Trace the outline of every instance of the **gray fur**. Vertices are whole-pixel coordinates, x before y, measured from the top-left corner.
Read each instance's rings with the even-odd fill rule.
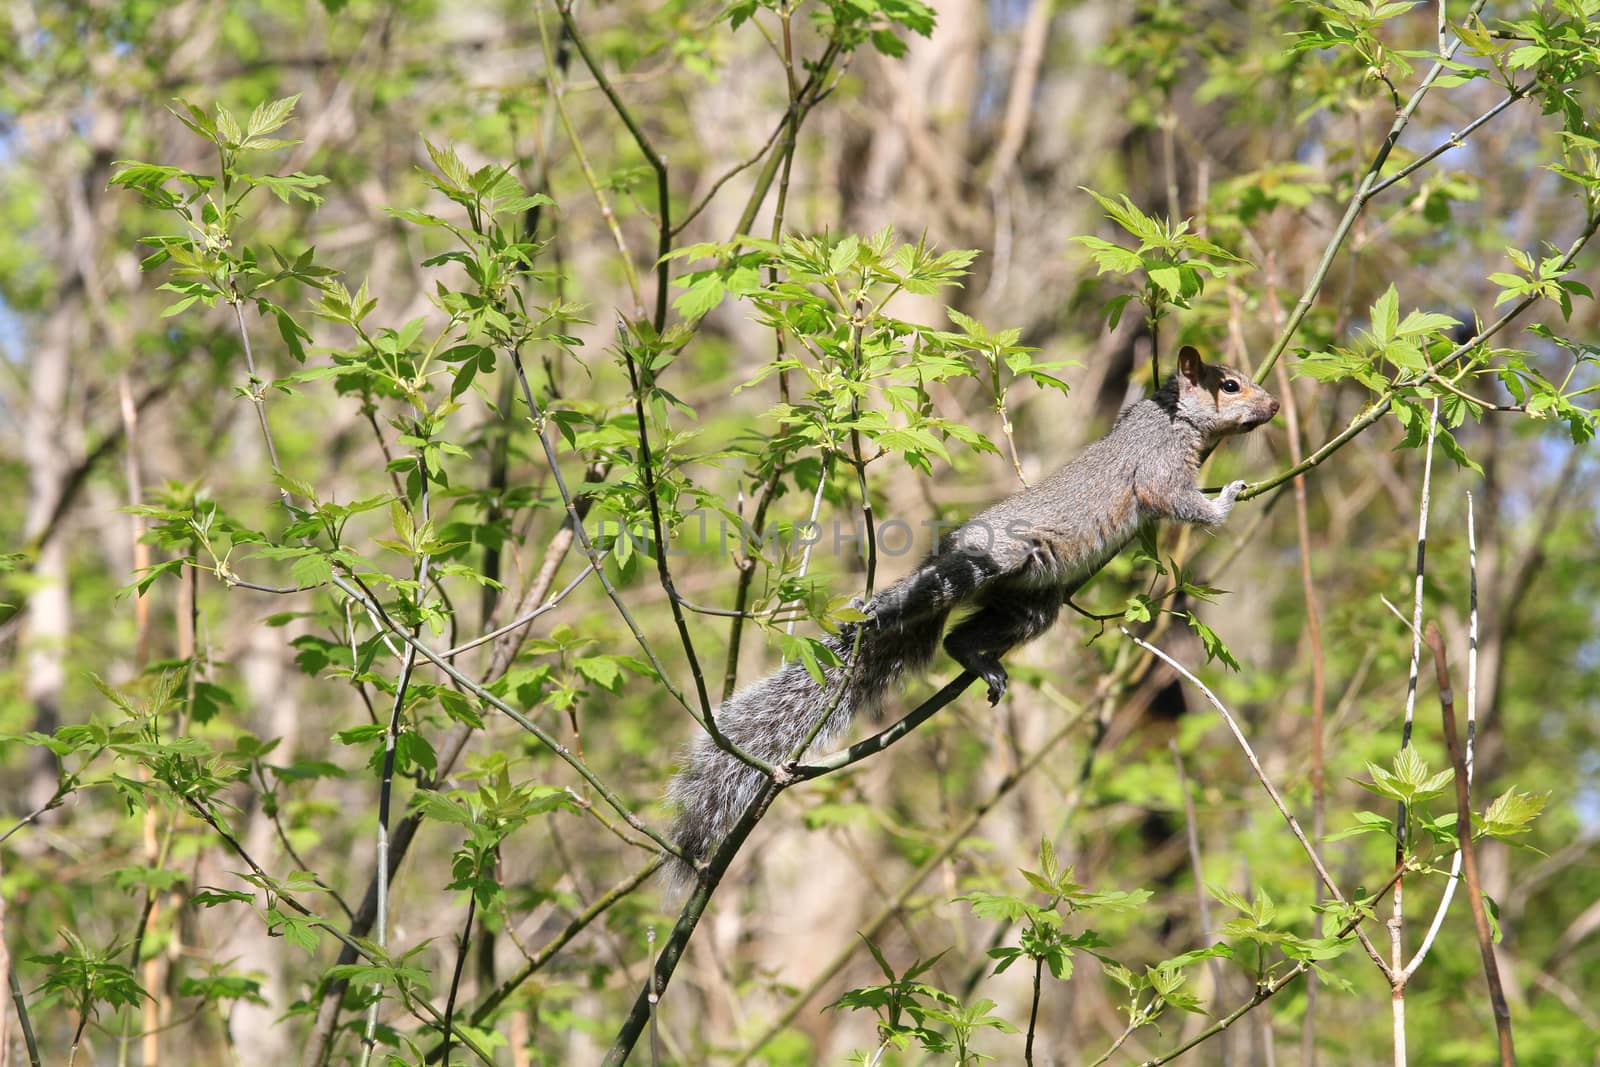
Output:
[[[801,663],[793,662],[736,693],[717,711],[717,724],[729,740],[743,750],[772,764],[784,764],[830,707],[845,677],[850,678],[848,687],[812,743],[814,748],[826,748],[842,735],[858,713],[877,713],[884,691],[906,673],[916,674],[924,670],[936,650],[944,619],[943,613],[888,630],[866,625],[859,650],[860,669],[851,676],[848,665],[825,669],[826,686],[819,687]],[[766,779],[763,773],[717,747],[709,734],[701,733],[690,746],[667,792],[679,811],[671,835],[697,863],[707,858],[733,823],[756,798]],[[855,642],[855,625],[823,640],[842,661],[847,661]],[[694,872],[688,865],[672,861],[667,876],[680,886],[693,882]]]
[[[951,610],[961,606],[975,609],[951,630],[943,645],[952,658],[987,681],[990,703],[998,702],[1008,681],[998,657],[1049,629],[1068,593],[1129,542],[1143,526],[1162,519],[1217,526],[1225,520],[1245,483],[1232,482],[1213,501],[1194,484],[1202,456],[1225,436],[1247,432],[1273,418],[1279,402],[1238,371],[1203,364],[1194,348],[1183,349],[1178,370],[1157,392],[1125,409],[1110,432],[1039,484],[1001,501],[948,534],[916,570],[869,601],[856,672],[838,666],[825,672],[827,684],[820,688],[800,664],[792,663],[735,694],[716,714],[719,727],[740,748],[771,763],[783,764],[826,712],[845,678],[849,686],[812,746],[828,748],[861,712],[876,714],[885,690],[907,673],[920,673],[930,661]],[[680,811],[672,835],[693,861],[702,863],[763,786],[763,775],[700,736],[693,742],[668,792]],[[854,644],[854,626],[825,641],[843,661]],[[673,863],[672,877],[681,884],[695,877],[688,865]]]

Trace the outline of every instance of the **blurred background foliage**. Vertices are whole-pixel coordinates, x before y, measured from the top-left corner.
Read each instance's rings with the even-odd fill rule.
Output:
[[[764,612],[759,623],[687,610],[712,704],[735,679],[813,652],[817,629],[865,583],[859,490],[847,431],[869,431],[864,471],[878,521],[903,523],[915,546],[879,545],[877,581],[898,577],[927,545],[925,521],[966,515],[1040,477],[1103,431],[1154,363],[1196,343],[1211,359],[1261,367],[1310,278],[1322,281],[1269,386],[1292,391],[1296,415],[1223,448],[1206,477],[1267,479],[1339,434],[1414,360],[1434,359],[1505,309],[1502,293],[1544,299],[1477,353],[1458,385],[1404,391],[1302,483],[1243,504],[1225,529],[1160,532],[1160,561],[1223,591],[1153,638],[1214,687],[1245,724],[1268,774],[1317,838],[1393,807],[1360,788],[1396,762],[1412,635],[1382,599],[1410,617],[1429,401],[1453,434],[1432,464],[1425,614],[1440,622],[1465,703],[1469,585],[1466,494],[1477,520],[1476,808],[1511,789],[1549,794],[1542,816],[1480,852],[1501,969],[1526,1064],[1591,1062],[1600,1041],[1592,251],[1564,290],[1539,267],[1594,231],[1595,5],[835,0],[789,5],[117,2],[0,4],[0,517],[10,554],[0,612],[3,945],[45,1063],[422,1062],[447,1011],[496,1063],[599,1061],[677,912],[653,880],[637,881],[651,854],[565,762],[420,662],[399,736],[389,963],[334,968],[345,930],[373,891],[385,726],[406,656],[356,601],[324,584],[341,559],[295,546],[283,499],[355,506],[347,527],[374,594],[439,649],[457,646],[568,588],[558,606],[453,662],[577,753],[647,824],[665,826],[661,796],[679,748],[697,730],[575,548],[507,346],[519,345],[566,481],[611,557],[603,564],[673,688],[695,703],[687,658],[649,548],[638,414],[660,444],[654,475],[677,590],[691,607]],[[1020,1062],[1029,1026],[1033,965],[999,973],[987,953],[1054,921],[976,894],[1015,895],[1064,914],[1132,975],[1221,939],[1247,947],[1183,975],[1200,1011],[1129,1030],[1127,985],[1079,950],[1073,975],[1048,976],[1032,1041],[1041,1062],[1141,1062],[1250,999],[1279,935],[1314,938],[1316,879],[1209,705],[1114,626],[1068,615],[1048,638],[1010,658],[1015,686],[994,710],[970,694],[874,760],[787,792],[734,863],[689,946],[640,1062]],[[1358,948],[1244,1016],[1186,1062],[1391,1062],[1390,986]],[[178,224],[120,162],[327,181],[258,187],[206,255],[291,271],[236,319],[226,289],[174,311],[175,263],[141,265]],[[1404,989],[1412,1054],[1428,1063],[1489,1063],[1495,1031],[1464,899]],[[1364,204],[1325,275],[1317,272],[1395,116],[1458,34],[1467,42],[1425,96],[1393,148],[1383,178],[1509,98],[1459,145]],[[229,160],[184,121],[298,96],[281,130],[291,143]],[[913,969],[932,1037],[821,1009]],[[1105,270],[1131,219],[1191,221],[1169,286],[1140,259]],[[1394,870],[1383,831],[1319,846],[1349,896],[1381,887]],[[1116,560],[1079,599],[1107,613],[1159,587],[1152,560]],[[1448,767],[1426,665],[1412,740],[1430,772]],[[1384,345],[1384,308],[1447,315],[1408,354]],[[1408,878],[1404,957],[1425,932],[1445,880]],[[1017,871],[1066,868],[1114,900],[1044,893]],[[467,238],[509,273],[493,285],[443,256]],[[8,1002],[0,1062],[27,1062],[16,1002]],[[768,530],[759,552],[713,535],[740,520]],[[941,664],[890,709],[908,708],[954,672]],[[513,342],[492,321],[497,297],[522,307]],[[1251,906],[1274,938],[1220,930]],[[484,208],[473,175],[493,174],[508,211]],[[276,482],[252,393],[263,399],[282,476]]]

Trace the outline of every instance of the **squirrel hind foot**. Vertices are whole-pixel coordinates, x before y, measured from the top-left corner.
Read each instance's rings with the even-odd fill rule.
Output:
[[[986,683],[988,703],[992,706],[996,705],[1007,691],[1009,680],[1008,674],[995,655],[985,652],[969,652],[962,656],[956,657],[959,664],[966,670],[977,675]]]

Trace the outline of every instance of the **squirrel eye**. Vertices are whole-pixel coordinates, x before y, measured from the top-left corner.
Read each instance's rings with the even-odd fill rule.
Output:
[[[1240,385],[1238,381],[1230,378],[1231,379],[1224,379],[1221,385],[1223,391],[1229,393],[1236,393],[1240,391]]]

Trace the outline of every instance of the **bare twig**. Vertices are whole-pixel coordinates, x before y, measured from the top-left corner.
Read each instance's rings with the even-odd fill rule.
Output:
[[[477,895],[475,891],[469,895],[467,911],[458,940],[458,944],[447,999],[444,1017],[445,1022],[442,1046],[441,1060],[448,1065],[450,1056],[450,1044],[457,997],[466,960],[471,944],[471,932],[476,910]]]
[[[566,86],[558,76],[558,67],[541,5],[536,22],[545,59],[546,86],[572,151],[604,221],[618,249],[619,261],[633,301],[633,314],[643,316],[643,309],[638,272],[620,224],[584,149],[565,103]]]
[[[1483,327],[1434,364],[1430,370],[1414,378],[1405,378],[1385,389],[1344,429],[1303,460],[1263,481],[1250,485],[1239,496],[1240,501],[1251,499],[1274,489],[1298,475],[1320,465],[1349,442],[1379,420],[1390,408],[1396,395],[1403,390],[1419,388],[1437,380],[1442,372],[1497,334],[1512,321],[1542,298],[1537,295],[1530,295],[1520,300],[1493,322]],[[1594,210],[1583,230],[1568,247],[1555,269],[1565,272],[1600,228],[1600,210]]]
[[[443,658],[451,659],[471,649],[515,631],[553,610],[573,592],[595,570],[595,564],[589,562],[564,588],[537,608],[523,613],[511,621],[470,640],[440,653]],[[607,553],[602,552],[598,554],[602,561]]]
[[[1459,38],[1448,46],[1398,113],[1349,203],[1305,289],[1254,375],[1256,382],[1263,381],[1287,347],[1308,313],[1325,280],[1334,259],[1357,218],[1375,193],[1378,176],[1390,153],[1421,103],[1462,43]],[[1476,0],[1463,18],[1464,24],[1476,17],[1487,0]]]
[[[1501,1067],[1514,1067],[1516,1061],[1509,1008],[1498,970],[1491,929],[1484,904],[1473,835],[1469,788],[1465,760],[1457,734],[1453,697],[1444,645],[1436,623],[1429,621],[1426,637],[1435,662],[1444,733],[1453,767],[1457,810],[1456,833],[1485,976],[1496,1023]]]
[[[1161,1055],[1143,1062],[1139,1067],[1159,1067],[1172,1062],[1194,1048],[1227,1029],[1244,1016],[1291,984],[1297,978],[1311,969],[1312,961],[1301,960],[1277,978],[1258,986],[1251,998],[1235,1010],[1173,1049]],[[1390,888],[1403,872],[1397,871],[1378,890],[1363,901],[1361,906],[1340,928],[1334,937],[1343,938],[1354,932],[1359,934],[1360,923],[1371,914],[1371,908]]]
[[[78,787],[77,774],[68,775],[64,773],[58,780],[58,785],[51,797],[33,810],[21,817],[10,827],[0,835],[0,844],[8,839],[14,834],[43,815],[61,805],[67,796]],[[99,755],[103,748],[96,750],[90,760]]]
[[[569,39],[578,52],[596,83],[608,100],[656,175],[658,202],[657,286],[655,295],[654,326],[657,336],[664,332],[666,323],[670,259],[674,230],[671,223],[668,165],[665,158],[657,151],[590,52],[572,14],[572,1],[567,0],[556,5]]]
[[[1467,527],[1469,555],[1470,590],[1468,676],[1467,726],[1464,763],[1466,780],[1470,792],[1473,777],[1475,749],[1478,611],[1475,527],[1471,494],[1467,493]],[[1421,943],[1403,972],[1403,977],[1409,979],[1427,956],[1441,928],[1458,886],[1462,863],[1462,851],[1458,846],[1452,858],[1450,871],[1432,921]]]
[[[672,233],[674,237],[680,235],[703,211],[726,183],[761,160],[783,134],[790,122],[790,111],[786,109],[785,114],[759,149],[747,159],[734,165],[713,182],[701,199],[683,215],[673,228]]]
[[[19,982],[16,966],[12,964],[6,968],[9,987],[13,1005],[17,1014],[19,1026],[27,1053],[30,1067],[42,1067],[42,1061],[28,1011],[24,994]]]
[[[1243,752],[1254,773],[1307,855],[1333,899],[1341,905],[1349,906],[1318,853],[1264,770],[1233,715],[1214,693],[1190,671],[1167,653],[1134,635],[1125,627],[1118,627],[1126,638],[1164,662],[1198,689],[1219,713]],[[1381,970],[1388,971],[1381,956],[1365,933],[1357,929],[1357,935],[1368,954]]]
[[[1419,157],[1392,176],[1380,182],[1371,189],[1370,195],[1375,196],[1414,173],[1448,150],[1462,145],[1471,134],[1530,91],[1535,83],[1531,81],[1525,85],[1513,87],[1506,97],[1458,131],[1454,131],[1438,146]]]
[[[1412,616],[1409,625],[1413,637],[1400,744],[1402,753],[1411,743],[1423,635],[1421,630],[1428,522],[1431,497],[1432,465],[1438,418],[1438,402],[1436,397],[1431,407],[1419,508],[1413,586]],[[1387,923],[1390,941],[1390,962],[1388,976],[1392,986],[1391,1007],[1392,1035],[1396,1067],[1403,1067],[1406,1062],[1406,965],[1404,943],[1404,882],[1401,878],[1394,884],[1391,916]],[[1407,805],[1399,802],[1395,825],[1395,870],[1404,871],[1407,845]]]
[[[792,115],[786,115],[786,138],[796,136],[800,127],[809,113],[831,89],[826,82],[843,55],[848,64],[848,58],[839,39],[830,39],[818,59],[810,65],[811,73],[795,98],[800,102]],[[769,154],[732,234],[735,239],[748,234],[787,153],[781,151]]]

